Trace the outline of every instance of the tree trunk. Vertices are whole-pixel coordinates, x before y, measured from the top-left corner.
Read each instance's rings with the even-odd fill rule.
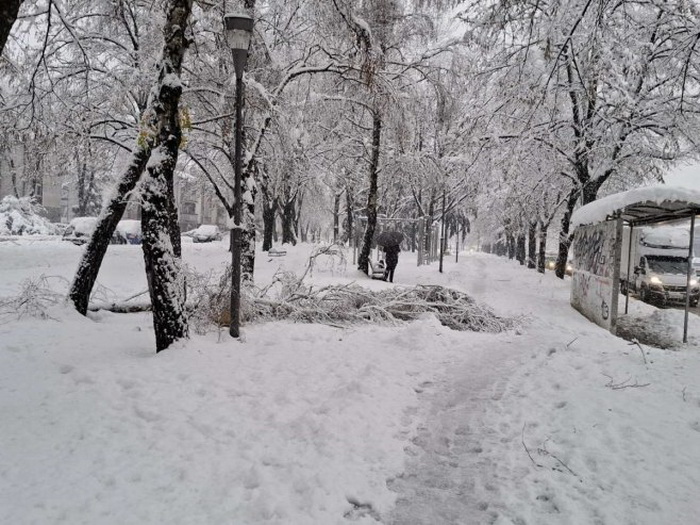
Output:
[[[188,335],[188,327],[185,309],[185,289],[179,253],[179,230],[177,226],[177,214],[174,204],[174,191],[173,180],[181,138],[179,107],[182,86],[179,80],[183,57],[188,44],[185,34],[193,0],[171,0],[164,30],[165,42],[157,88],[157,100],[153,105],[157,121],[157,146],[155,161],[150,162],[147,168],[148,176],[144,182],[142,194],[142,242],[149,293],[153,310],[153,319],[157,353],[163,350],[175,341]],[[173,242],[174,233],[177,229],[178,243]]]
[[[514,259],[516,254],[516,245],[515,238],[511,233],[507,234],[507,255],[509,259]]]
[[[349,243],[351,242],[353,238],[354,229],[353,219],[354,197],[353,193],[348,185],[345,191],[346,195],[345,210],[346,214],[345,225],[344,240]]]
[[[162,79],[165,74],[164,67],[161,71],[155,92],[148,101],[148,109],[143,113],[150,116],[142,126],[139,138],[136,142],[131,161],[117,185],[114,195],[102,210],[95,230],[91,237],[83,254],[69,292],[69,297],[78,312],[85,315],[88,309],[89,298],[110,241],[118,223],[121,219],[128,202],[128,197],[135,187],[142,175],[150,158],[152,149],[159,144],[160,134],[153,134],[153,129],[158,129],[164,112],[160,98],[167,95],[168,87],[163,85]],[[166,39],[163,56],[176,61],[169,64],[177,64],[178,69],[184,49],[184,38],[182,49],[171,49],[172,44],[179,45],[178,39],[182,31],[175,32],[166,25],[164,32]],[[172,0],[167,23],[179,25],[181,21],[173,20],[184,14],[189,17],[191,1],[182,1]],[[174,228],[170,219],[166,230],[169,234],[171,243],[176,254],[180,253],[180,232],[176,222]],[[174,204],[169,198],[168,213],[173,216]],[[172,180],[166,190],[172,196]],[[183,5],[186,12],[177,14],[182,7]]]
[[[300,235],[301,217],[301,212],[303,203],[303,199],[304,195],[303,192],[297,192],[295,200],[294,212],[293,221],[294,221],[293,225],[295,234],[298,241]],[[308,224],[307,226],[307,234],[308,232]]]
[[[296,214],[295,209],[295,200],[292,199],[284,203],[282,207],[282,243],[296,245],[297,241],[297,238],[294,227],[294,219]]]
[[[277,205],[276,200],[270,200],[263,192],[263,207],[262,211],[263,225],[263,243],[262,250],[265,252],[269,251],[272,247],[273,241],[273,235],[275,228],[275,222],[277,210]]]
[[[524,233],[518,233],[516,244],[516,258],[521,265],[525,265],[526,253],[526,239]]]
[[[571,216],[578,199],[579,193],[578,187],[571,190],[567,199],[566,209],[561,220],[561,228],[559,238],[559,243],[558,254],[555,271],[556,276],[562,279],[564,278],[568,255],[568,251],[573,238],[569,233]]]
[[[78,312],[84,315],[87,313],[89,298],[91,293],[109,243],[118,223],[121,219],[128,202],[128,195],[133,191],[143,172],[150,157],[151,151],[150,143],[141,147],[137,147],[130,163],[118,184],[114,195],[102,210],[95,230],[91,237],[83,254],[69,292],[69,297]]]
[[[162,161],[148,167],[148,178],[143,186],[142,231],[142,244],[150,298],[153,309],[153,319],[157,353],[165,349],[173,342],[188,335],[188,330],[185,309],[184,280],[181,270],[181,259],[176,254],[170,235],[172,218],[170,198],[168,188],[169,178],[173,177],[180,137],[178,127],[177,132],[172,128],[172,136],[163,143],[157,151],[162,153]]]
[[[528,252],[527,267],[530,269],[534,269],[536,266],[536,242],[537,222],[534,221],[529,224],[528,235]]]
[[[377,221],[378,187],[378,173],[382,123],[379,111],[375,109],[373,113],[373,134],[369,176],[370,180],[367,204],[367,224],[364,235],[363,244],[358,259],[358,269],[369,275],[369,261],[371,248]]]
[[[539,224],[539,244],[538,248],[537,269],[538,273],[545,273],[546,253],[547,236],[549,223],[545,224],[541,221]]]
[[[255,258],[255,242],[256,238],[255,219],[255,206],[256,190],[254,178],[255,169],[245,171],[242,178],[243,198],[243,221],[244,229],[241,233],[241,280],[253,282]]]
[[[425,231],[424,248],[427,255],[426,259],[429,263],[431,261],[431,257],[432,239],[433,233],[432,228],[434,209],[434,191],[431,191],[430,199],[428,207],[428,219],[425,225]]]
[[[0,54],[2,54],[8,37],[12,27],[17,17],[20,7],[24,0],[4,0],[0,6]]]
[[[340,216],[340,204],[342,193],[337,193],[334,195],[333,208],[333,241],[334,243],[338,242],[339,238]]]
[[[582,202],[581,204],[584,205],[588,204],[596,200],[597,194],[603,182],[599,179],[595,181],[588,180],[583,186],[583,189],[581,194]]]

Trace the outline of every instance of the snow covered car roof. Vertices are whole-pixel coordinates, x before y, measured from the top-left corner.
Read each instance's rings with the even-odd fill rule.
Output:
[[[86,235],[92,235],[96,227],[98,218],[96,217],[76,217],[71,220],[68,227],[71,233]]]
[[[625,221],[632,223],[639,224],[686,218],[694,214],[700,214],[700,191],[687,188],[663,186],[654,186],[650,187],[639,188],[607,196],[581,207],[573,213],[571,220],[572,227],[603,222],[620,213]]]
[[[141,235],[141,220],[126,219],[120,221],[117,225],[117,229],[123,234]]]

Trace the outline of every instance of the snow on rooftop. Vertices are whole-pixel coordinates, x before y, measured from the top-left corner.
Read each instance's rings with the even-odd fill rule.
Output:
[[[644,230],[644,234],[642,238],[643,243],[649,247],[670,248],[682,248],[687,250],[689,242],[690,233],[686,223],[686,227],[668,227],[648,228]]]
[[[581,207],[573,213],[571,220],[571,226],[575,228],[582,225],[591,224],[604,221],[615,213],[631,205],[644,202],[652,202],[658,204],[675,201],[694,203],[700,206],[700,190],[678,187],[671,187],[662,185],[640,188],[607,196]]]

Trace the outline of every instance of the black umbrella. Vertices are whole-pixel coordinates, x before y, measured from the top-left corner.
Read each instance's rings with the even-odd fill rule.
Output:
[[[375,239],[377,244],[383,246],[399,246],[404,239],[404,236],[402,232],[396,231],[385,231],[378,234]]]

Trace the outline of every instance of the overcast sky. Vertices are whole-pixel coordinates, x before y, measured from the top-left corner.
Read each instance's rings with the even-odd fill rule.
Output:
[[[700,189],[700,163],[694,163],[687,165],[682,165],[669,171],[665,178],[667,184],[675,186],[681,186],[696,189]]]

